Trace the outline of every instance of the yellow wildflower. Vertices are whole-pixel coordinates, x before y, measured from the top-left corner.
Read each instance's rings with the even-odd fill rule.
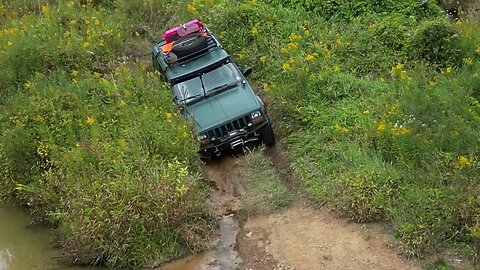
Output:
[[[7,41],[7,46],[12,46],[13,44],[13,42],[11,41]]]
[[[268,92],[270,89],[271,88],[269,84],[268,83],[264,83],[263,82],[262,87],[265,92]]]
[[[383,119],[382,122],[381,120],[377,127],[377,132],[381,132],[385,130],[385,123]]]
[[[344,133],[348,132],[348,128],[341,126],[337,123],[335,125],[335,129],[343,133]]]
[[[410,130],[408,128],[404,127],[393,127],[391,130],[392,135],[396,136],[401,135],[405,135],[410,133]]]
[[[291,33],[289,36],[289,38],[290,42],[294,43],[295,42],[300,39],[301,39],[301,35],[299,35],[295,33]]]
[[[169,119],[172,117],[172,113],[168,112],[166,112],[165,115],[166,118]]]
[[[258,34],[258,29],[255,27],[254,26],[251,30],[251,35],[253,36],[257,36]]]
[[[371,112],[367,109],[362,112],[365,116],[366,115],[371,114],[369,113]]]
[[[293,64],[295,61],[293,57],[289,57],[289,59],[287,61],[288,63]]]
[[[95,19],[94,22],[95,25],[99,25],[100,23],[101,22],[97,19]]]
[[[336,72],[340,72],[341,69],[338,65],[334,65],[332,68],[333,71]]]
[[[120,100],[117,102],[117,106],[121,108],[125,106],[126,104],[124,100]]]
[[[90,46],[89,42],[85,42],[82,44],[83,48],[88,48]]]
[[[24,83],[24,88],[27,89],[31,89],[32,85],[33,84],[29,81],[28,81]]]
[[[473,160],[467,156],[462,155],[460,156],[459,157],[457,162],[459,167],[467,167],[471,165]]]
[[[466,65],[472,65],[473,63],[473,59],[471,58],[464,58],[463,61]]]
[[[307,54],[305,58],[305,60],[310,62],[314,60],[315,58],[316,57],[312,54]]]
[[[290,51],[296,49],[298,47],[298,43],[296,42],[291,42],[287,44],[287,51]]]
[[[86,123],[89,125],[91,125],[95,123],[95,119],[93,117],[87,116]]]
[[[262,56],[258,59],[263,63],[265,63],[267,59],[267,57],[266,56]]]
[[[49,10],[47,6],[46,5],[42,5],[41,8],[41,12],[42,14],[46,14],[48,11]]]
[[[76,70],[72,70],[71,73],[72,78],[73,77],[77,77],[78,75],[78,71]]]
[[[79,142],[78,142],[74,145],[78,148],[81,146]]]
[[[449,74],[451,74],[453,69],[451,68],[453,67],[448,67],[446,68],[444,73],[448,75]]]
[[[280,51],[282,52],[280,53],[287,53],[288,52],[288,48],[284,47],[283,48],[282,47]]]
[[[125,139],[119,139],[118,138],[117,143],[120,148],[126,148],[127,146],[127,141],[126,143]]]
[[[192,4],[188,4],[187,7],[187,11],[192,14],[196,13],[197,9],[196,11],[196,7]]]
[[[185,131],[183,131],[182,136],[186,138],[188,138],[189,134]]]
[[[286,72],[292,71],[292,68],[290,64],[288,63],[284,63],[282,66],[283,70]]]

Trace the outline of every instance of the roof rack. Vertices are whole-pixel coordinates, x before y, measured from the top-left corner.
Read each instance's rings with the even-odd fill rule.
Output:
[[[163,33],[164,40],[159,47],[163,57],[168,66],[172,66],[185,61],[198,57],[211,50],[221,47],[219,42],[212,34],[207,27],[204,26],[200,21],[195,19],[180,26],[168,30]]]

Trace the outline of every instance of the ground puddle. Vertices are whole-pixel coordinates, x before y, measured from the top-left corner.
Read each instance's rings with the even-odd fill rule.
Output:
[[[237,222],[232,215],[228,215],[222,217],[218,223],[219,225],[220,237],[212,250],[203,254],[189,256],[169,263],[159,268],[159,270],[231,270],[235,270],[240,265],[241,261],[236,250],[236,238],[239,227]]]
[[[50,229],[45,226],[39,225],[29,225],[29,217],[23,210],[8,203],[0,201],[0,270],[25,270],[29,269],[40,270],[83,270],[87,269],[102,270],[99,268],[86,268],[63,265],[54,258],[61,256],[61,250],[51,248],[50,243],[52,235]]]

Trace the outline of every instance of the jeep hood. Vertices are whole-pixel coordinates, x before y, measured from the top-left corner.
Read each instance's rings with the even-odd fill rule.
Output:
[[[200,101],[190,106],[186,107],[184,112],[188,119],[189,117],[194,123],[196,132],[201,132],[230,121],[249,113],[260,108],[260,104],[247,83],[245,83],[220,93],[207,97]]]

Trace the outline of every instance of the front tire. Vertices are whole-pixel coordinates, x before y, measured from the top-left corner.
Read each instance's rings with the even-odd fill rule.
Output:
[[[271,124],[269,123],[261,132],[260,137],[264,144],[268,147],[275,145],[276,139],[275,141],[275,136]]]

